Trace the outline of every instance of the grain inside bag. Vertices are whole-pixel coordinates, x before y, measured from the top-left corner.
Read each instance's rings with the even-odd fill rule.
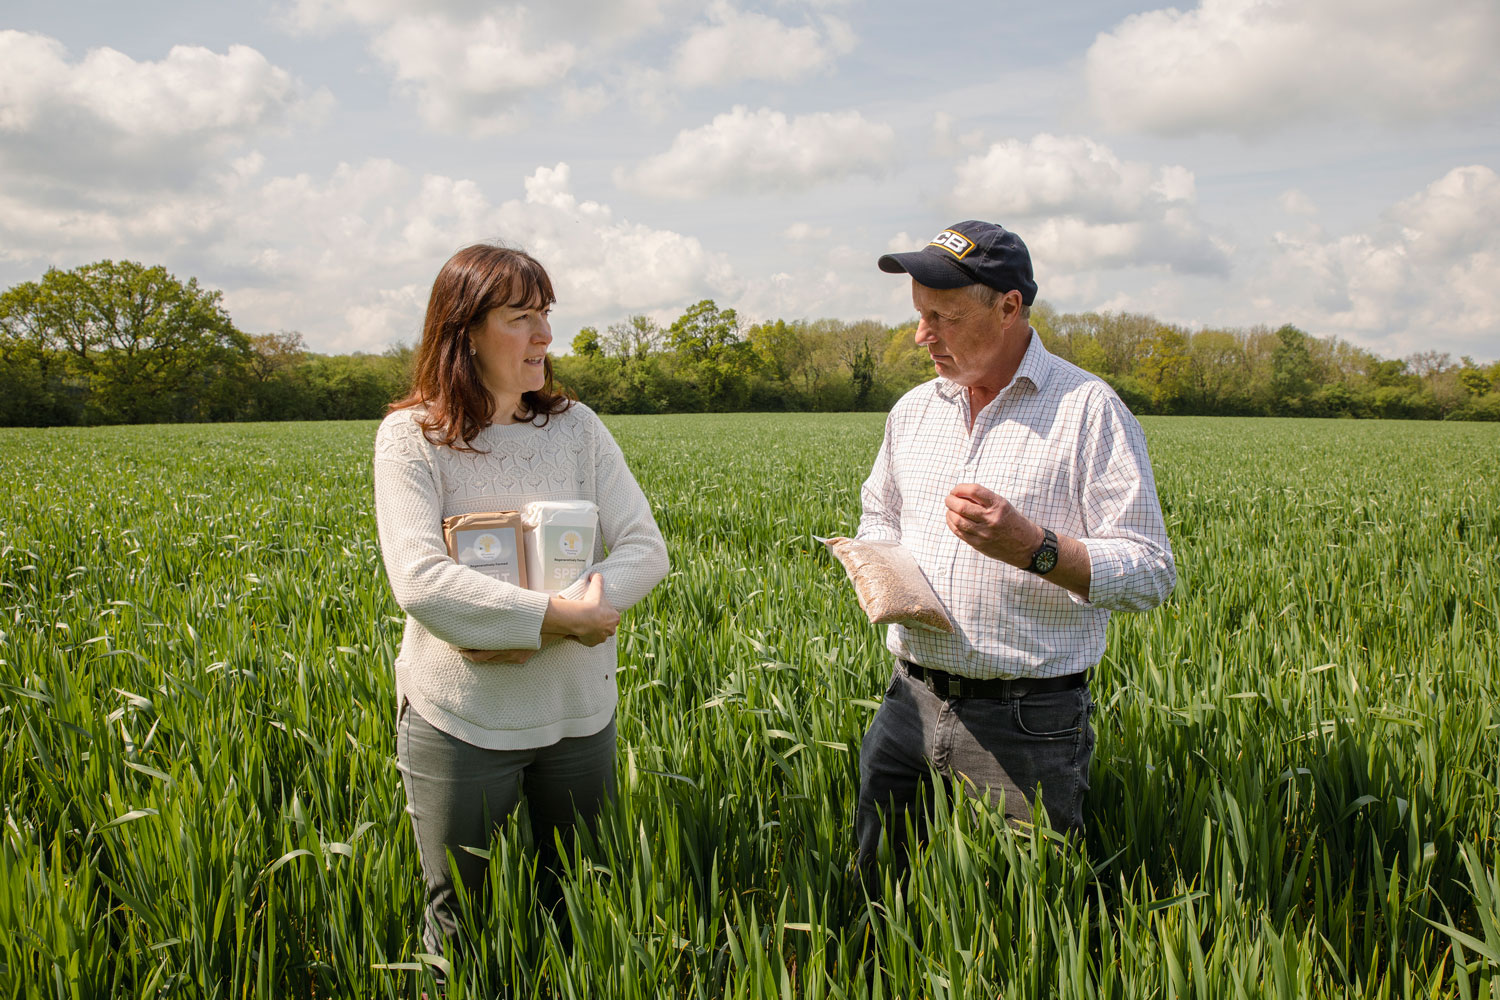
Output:
[[[597,532],[597,506],[591,501],[538,501],[527,505],[523,513],[524,538],[530,589],[552,593],[562,591],[587,572],[591,565]]]
[[[443,520],[444,535],[449,555],[456,561],[498,580],[525,588],[529,586],[523,539],[524,527],[521,513],[517,511],[475,513],[451,516]]]
[[[872,624],[896,624],[952,633],[954,626],[940,600],[918,565],[913,555],[898,542],[883,540],[861,540],[842,537],[819,538],[840,561],[855,589],[858,602]]]

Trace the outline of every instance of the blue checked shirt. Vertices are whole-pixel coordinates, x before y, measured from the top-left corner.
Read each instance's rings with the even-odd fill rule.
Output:
[[[903,395],[888,416],[884,440],[863,490],[859,538],[897,540],[912,552],[957,627],[953,635],[892,625],[886,643],[895,655],[920,665],[974,678],[1062,676],[1090,668],[1102,657],[1110,611],[1143,611],[1159,605],[1174,587],[1176,574],[1142,430],[1134,417],[1104,381],[1048,353],[1035,333],[1014,378],[969,426],[969,395],[964,387],[939,377]],[[945,498],[957,484],[980,483],[1002,496],[1036,524],[1079,539],[1088,548],[1091,570],[1089,601],[1050,582],[976,551],[947,528]]]

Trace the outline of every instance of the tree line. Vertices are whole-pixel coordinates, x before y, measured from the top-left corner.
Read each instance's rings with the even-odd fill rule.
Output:
[[[164,267],[104,260],[67,271],[51,269],[38,281],[21,283],[0,294],[0,425],[40,426],[121,423],[347,419],[376,417],[407,388],[411,351],[403,346],[378,354],[321,355],[308,350],[300,334],[293,332],[247,334],[237,329],[221,303],[221,293],[176,279]]]
[[[57,269],[0,293],[0,424],[33,426],[188,421],[367,419],[379,417],[408,386],[412,349],[401,345],[377,354],[324,355],[309,350],[297,332],[247,334],[235,328],[216,291],[178,280],[162,267],[104,260],[68,271]],[[1061,313],[1038,301],[1030,318],[1048,350],[1105,378],[1137,413],[1331,416],[1500,420],[1500,362],[1481,363],[1432,351],[1390,360],[1336,338],[1315,337],[1293,326],[1189,330],[1145,315],[1125,313]],[[927,352],[913,342],[915,321],[892,327],[875,321],[774,320],[746,326],[733,311],[703,299],[664,327],[645,315],[631,315],[604,328],[585,327],[571,339],[571,353],[554,357],[558,382],[604,413],[884,410],[909,388],[933,376]]]

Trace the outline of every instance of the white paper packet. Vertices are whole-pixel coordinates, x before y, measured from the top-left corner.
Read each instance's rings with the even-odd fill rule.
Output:
[[[597,507],[592,501],[575,501],[536,501],[525,506],[523,517],[528,585],[529,589],[553,593],[563,591],[591,568],[597,530]]]

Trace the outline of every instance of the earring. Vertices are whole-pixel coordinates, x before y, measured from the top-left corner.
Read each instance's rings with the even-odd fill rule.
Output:
[[[471,347],[469,352],[471,356],[476,355],[477,353],[477,348]]]

